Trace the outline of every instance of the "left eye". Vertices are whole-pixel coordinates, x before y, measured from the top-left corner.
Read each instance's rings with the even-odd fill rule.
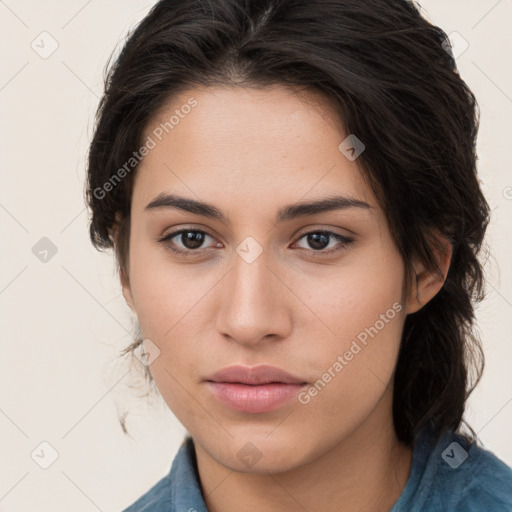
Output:
[[[328,253],[335,252],[342,249],[352,243],[354,240],[348,237],[329,231],[313,231],[305,234],[300,237],[299,240],[306,239],[307,243],[313,248],[314,252],[321,252]],[[333,240],[338,242],[341,247],[326,250],[326,247],[329,247],[329,240]]]
[[[215,239],[206,232],[199,230],[183,229],[170,233],[157,241],[165,244],[169,249],[178,254],[183,254],[187,255],[195,252],[198,253],[207,236],[213,240]],[[302,235],[298,240],[306,239],[306,242],[310,245],[310,249],[306,249],[316,253],[327,253],[336,252],[344,248],[354,242],[354,239],[329,231],[312,231]],[[330,241],[336,242],[341,247],[327,249]],[[178,238],[183,247],[177,246],[173,239]]]

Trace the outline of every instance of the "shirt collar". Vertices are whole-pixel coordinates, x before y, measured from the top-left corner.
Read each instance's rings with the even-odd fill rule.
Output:
[[[172,512],[208,512],[202,493],[198,471],[193,440],[188,434],[179,449],[177,454],[174,459],[171,468],[171,480]]]

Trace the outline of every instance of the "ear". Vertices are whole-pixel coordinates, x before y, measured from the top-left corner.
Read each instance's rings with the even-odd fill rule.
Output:
[[[415,272],[415,282],[412,283],[406,309],[407,314],[414,313],[421,309],[427,303],[439,292],[445,282],[451,261],[453,248],[449,240],[441,235],[436,231],[434,235],[438,243],[431,245],[431,250],[441,273],[442,273],[442,278],[436,273],[426,270],[423,264],[417,261],[413,264]]]
[[[129,280],[129,276],[127,275],[123,269],[120,269],[119,273],[121,284],[123,297],[124,297],[127,304],[134,313],[135,313],[133,297],[132,296],[131,288]]]
[[[128,281],[124,275],[121,274],[125,274],[122,271],[120,272],[121,276],[122,293],[124,297],[127,304],[135,314],[135,310],[133,304],[133,298],[131,293],[131,289]]]
[[[129,277],[125,269],[119,268],[119,275],[122,289],[122,293],[128,306],[129,306],[131,310],[135,312],[133,304],[133,299],[130,285],[129,281]],[[119,210],[115,215],[115,221],[112,226],[112,228],[108,230],[111,241],[117,245],[117,242],[119,233],[120,225],[122,218]]]

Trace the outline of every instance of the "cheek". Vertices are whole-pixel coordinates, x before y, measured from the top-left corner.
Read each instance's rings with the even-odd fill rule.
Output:
[[[391,308],[387,320],[395,318],[398,307],[392,305],[396,303],[402,307],[402,295],[403,270],[401,260],[398,255],[389,253],[389,258],[383,256],[384,252],[381,247],[378,249],[365,251],[360,253],[337,270],[318,278],[300,277],[296,283],[297,295],[305,298],[304,302],[315,313],[316,321],[326,333],[330,332],[341,344],[373,325],[383,315]],[[393,327],[386,327],[385,331],[390,331]],[[304,314],[308,311],[304,306]]]
[[[149,338],[160,350],[159,357],[151,364],[150,371],[158,387],[172,408],[176,405],[189,403],[190,396],[183,391],[183,386],[188,388],[187,382],[199,381],[198,362],[204,359],[210,348],[206,345],[204,308],[208,303],[209,296],[219,279],[217,273],[209,271],[205,266],[203,271],[196,267],[192,272],[191,267],[172,264],[164,249],[146,248],[141,246],[133,248],[130,264],[130,277],[131,289],[143,338]]]
[[[172,263],[165,248],[142,244],[132,247],[130,266],[130,277],[131,291],[136,307],[137,314],[144,336],[158,340],[171,337],[174,329],[179,328],[179,324],[186,320],[188,314],[192,312],[215,282],[208,277],[208,273],[197,270],[191,272],[189,267]]]
[[[398,354],[403,323],[403,315],[400,311],[401,306],[399,302],[376,300],[354,305],[355,309],[340,309],[335,326],[336,337],[330,336],[321,337],[317,345],[301,353],[301,360],[308,361],[316,380],[299,396],[299,401],[303,406],[300,419],[304,422],[311,421],[315,422],[314,418],[323,418],[322,425],[336,424],[339,431],[349,431],[354,428],[370,414],[383,399],[391,400],[392,380]],[[324,431],[325,436],[332,435],[328,431]]]
[[[315,341],[302,347],[302,359],[308,362],[319,380],[312,393],[311,403],[316,402],[316,407],[325,409],[330,414],[337,415],[342,410],[363,409],[378,400],[391,380],[398,355],[404,319],[405,308],[402,302],[402,267],[400,258],[387,259],[370,256],[353,265],[349,265],[333,279],[327,280],[312,293],[311,283],[302,283],[302,293],[308,297],[307,302],[314,314],[307,313],[303,326],[310,334],[302,336]],[[333,404],[332,408],[326,407],[329,403]]]

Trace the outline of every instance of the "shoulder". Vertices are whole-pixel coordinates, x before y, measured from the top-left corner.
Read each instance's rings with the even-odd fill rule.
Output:
[[[122,511],[125,512],[164,512],[171,509],[170,507],[172,503],[171,482],[171,477],[169,473],[152,487],[143,495],[127,508]]]
[[[501,510],[509,512],[512,508],[512,469],[507,465],[492,452],[475,443],[469,443],[461,436],[450,432],[446,437],[444,450],[440,453],[443,462],[455,460],[456,456],[454,452],[458,449],[462,456],[460,466],[456,460],[453,468],[449,463],[441,464],[440,478],[447,480],[459,494],[455,500],[462,509],[470,511],[475,510],[492,510],[497,512]]]
[[[431,448],[424,474],[425,482],[421,482],[430,492],[430,500],[433,506],[439,506],[438,510],[449,510],[469,512],[477,511],[510,512],[512,508],[512,469],[490,451],[460,434],[449,431],[443,434]]]
[[[173,512],[179,510],[202,512],[207,511],[202,497],[195,459],[195,451],[192,438],[187,435],[180,447],[172,463],[170,472],[127,508],[122,512]]]

